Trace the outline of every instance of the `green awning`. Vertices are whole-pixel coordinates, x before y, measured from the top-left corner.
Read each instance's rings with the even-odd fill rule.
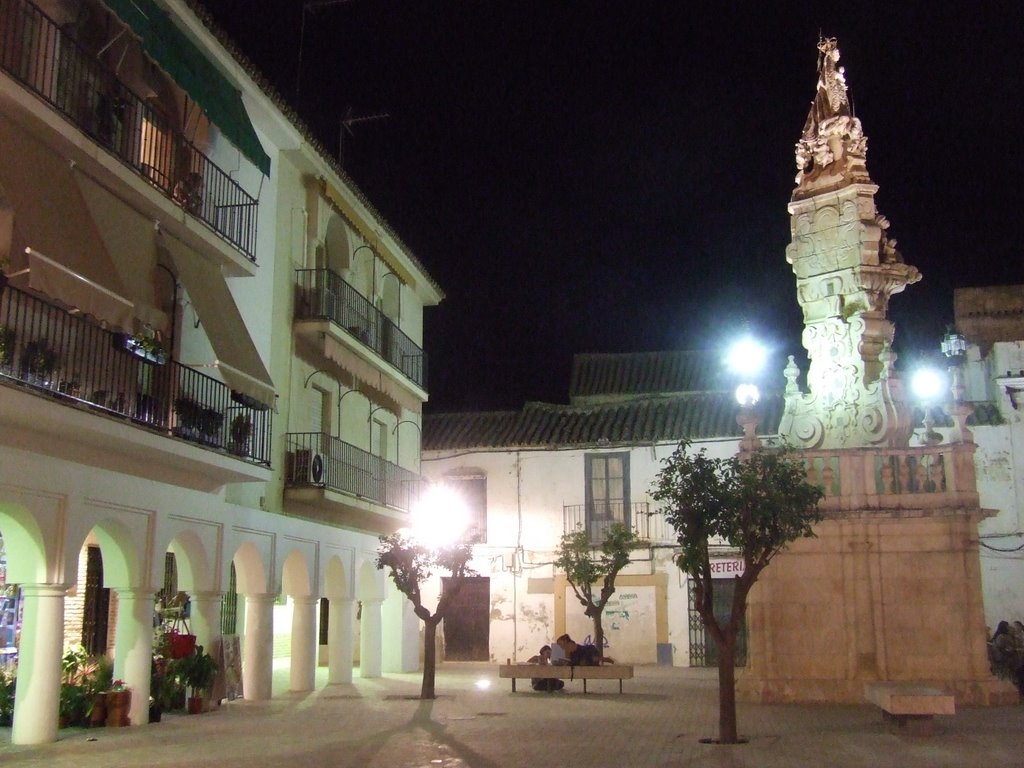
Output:
[[[198,103],[212,123],[251,161],[265,174],[269,175],[271,162],[260,142],[242,102],[240,91],[232,85],[216,67],[152,0],[102,0],[139,37],[146,52],[183,89]]]

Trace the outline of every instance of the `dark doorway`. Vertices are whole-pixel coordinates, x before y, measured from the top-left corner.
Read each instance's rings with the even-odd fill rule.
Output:
[[[110,590],[103,587],[103,567],[100,547],[88,546],[87,551],[86,578],[82,638],[82,643],[88,655],[93,656],[104,655],[107,650],[108,622]]]
[[[445,650],[444,657],[445,661],[490,661],[489,646],[490,590],[489,577],[464,577],[461,589],[450,606],[443,621]],[[444,590],[449,588],[450,577],[443,577],[442,581]]]
[[[695,607],[695,598],[694,583],[691,578],[688,583],[689,609],[689,654],[690,666],[699,667],[718,667],[718,655],[716,643],[704,627],[702,619]],[[730,615],[735,584],[734,579],[715,579],[713,585],[713,612],[720,625],[728,621]],[[737,642],[735,666],[746,666],[747,636],[744,619],[741,623]]]

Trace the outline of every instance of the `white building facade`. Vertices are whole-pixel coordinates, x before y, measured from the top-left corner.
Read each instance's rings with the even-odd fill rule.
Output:
[[[181,0],[3,0],[0,4],[0,343],[0,645],[6,670],[17,669],[12,741],[33,744],[57,738],[62,649],[75,643],[114,660],[114,674],[132,688],[131,724],[146,724],[157,596],[183,590],[191,596],[191,630],[202,645],[215,650],[223,636],[239,636],[243,694],[248,700],[269,698],[276,617],[287,615],[291,690],[312,690],[318,657],[334,683],[351,680],[355,660],[363,677],[417,668],[419,635],[405,603],[375,567],[377,535],[402,525],[419,490],[419,422],[426,391],[422,312],[443,297],[421,264],[238,53],[228,48],[203,12]]]
[[[479,634],[469,645],[478,652],[471,658],[526,659],[564,632],[582,640],[592,635],[592,625],[553,562],[561,536],[582,526],[598,545],[609,522],[625,522],[643,542],[616,581],[617,589],[605,612],[606,655],[630,664],[714,665],[715,653],[695,613],[691,617],[687,578],[673,563],[674,532],[666,526],[649,493],[662,462],[685,437],[715,456],[734,455],[741,437],[730,381],[717,354],[690,352],[636,353],[575,356],[569,406],[531,403],[519,412],[439,414],[425,419],[423,472],[434,482],[443,482],[461,492],[469,505],[477,537],[473,565],[480,575],[480,589],[461,602],[475,601],[445,619],[446,658],[461,658],[468,631]],[[741,565],[724,545],[713,562],[723,579],[722,600],[728,600],[728,583]],[[763,400],[767,430],[774,431],[782,410],[780,393]],[[489,624],[473,623],[471,616],[486,611]]]

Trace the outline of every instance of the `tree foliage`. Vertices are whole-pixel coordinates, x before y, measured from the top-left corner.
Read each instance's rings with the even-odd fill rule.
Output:
[[[803,464],[785,451],[764,449],[728,458],[711,458],[704,449],[692,452],[689,441],[682,441],[665,461],[651,488],[652,498],[661,503],[666,520],[675,529],[680,549],[676,564],[693,580],[695,605],[709,634],[719,646],[720,742],[736,743],[734,661],[737,636],[745,613],[748,593],[765,567],[790,541],[814,535],[812,525],[822,519],[817,507],[823,491],[808,482]],[[713,583],[710,554],[712,545],[726,545],[738,551],[744,563],[744,573],[735,579],[730,617],[721,624],[713,612]]]
[[[436,628],[461,588],[464,578],[475,574],[468,564],[472,557],[472,542],[462,541],[439,547],[430,547],[401,532],[380,537],[377,561],[377,569],[388,569],[395,585],[411,602],[415,613],[424,623],[424,668],[421,698],[433,699],[436,667]],[[421,585],[438,572],[452,576],[446,583],[433,613],[422,603]]]
[[[581,528],[563,535],[555,554],[555,567],[565,572],[567,579],[586,614],[594,624],[594,643],[603,653],[603,633],[602,616],[604,608],[615,591],[615,581],[618,574],[630,561],[630,551],[637,546],[638,538],[630,528],[621,522],[615,522],[608,526],[599,549],[595,549],[587,531]],[[594,589],[599,583],[600,588],[595,598]]]

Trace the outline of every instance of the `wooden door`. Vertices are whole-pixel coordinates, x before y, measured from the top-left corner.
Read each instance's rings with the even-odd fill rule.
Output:
[[[489,646],[490,590],[489,577],[466,577],[463,581],[462,588],[449,608],[443,622],[445,648],[444,659],[448,661],[490,661]],[[444,589],[447,589],[450,578],[446,577],[442,579]]]

